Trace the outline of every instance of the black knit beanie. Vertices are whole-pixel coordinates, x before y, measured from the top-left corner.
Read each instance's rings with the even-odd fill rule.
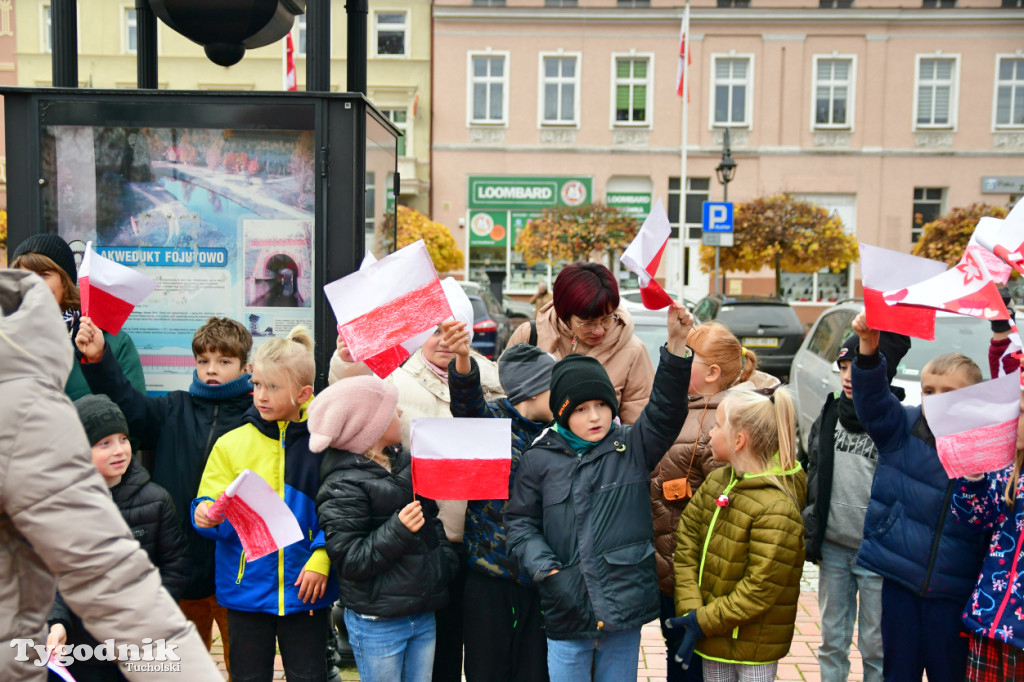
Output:
[[[589,400],[601,400],[610,406],[614,418],[618,412],[618,404],[614,388],[606,371],[599,361],[591,357],[578,354],[570,354],[556,363],[553,370],[551,380],[551,391],[549,403],[555,419],[559,425],[568,428],[569,417],[577,406]]]
[[[77,270],[73,252],[65,240],[53,233],[43,233],[34,235],[25,240],[18,245],[13,254],[12,262],[20,256],[32,253],[38,254],[48,257],[62,270],[68,275],[73,283],[77,284]]]
[[[129,436],[127,421],[121,409],[105,395],[88,395],[73,401],[89,442],[90,446],[113,434],[122,433]]]

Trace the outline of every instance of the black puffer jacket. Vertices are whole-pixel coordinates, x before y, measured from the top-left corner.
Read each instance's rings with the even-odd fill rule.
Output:
[[[523,456],[505,517],[510,553],[537,583],[549,639],[591,639],[604,633],[635,629],[660,616],[650,497],[651,472],[679,434],[687,414],[689,377],[692,359],[672,355],[663,347],[649,402],[633,426],[614,427],[600,443],[580,457],[555,430],[546,430]]]
[[[324,457],[321,469],[323,482],[317,495],[317,515],[326,540],[326,550],[337,572],[342,605],[362,615],[382,617],[396,617],[435,611],[448,603],[447,584],[457,565],[457,557],[437,516],[437,504],[420,497],[426,522],[418,532],[412,533],[399,521],[398,514],[413,498],[410,455],[399,449],[391,454],[391,472],[361,455],[329,448]]]

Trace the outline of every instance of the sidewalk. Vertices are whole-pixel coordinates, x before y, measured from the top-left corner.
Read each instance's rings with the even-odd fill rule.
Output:
[[[819,681],[820,675],[816,655],[820,642],[820,619],[817,595],[818,567],[806,563],[802,582],[801,593],[794,640],[789,655],[780,663],[777,679],[783,682]],[[658,623],[654,622],[643,627],[640,656],[638,663],[638,682],[662,682],[665,678],[666,654]],[[860,656],[855,644],[852,648],[850,682],[862,682],[863,674]],[[224,669],[222,647],[219,636],[216,632],[212,653],[220,668]],[[342,681],[359,681],[358,672],[353,668],[341,670]],[[275,679],[284,679],[281,657],[277,656],[275,664]],[[856,632],[854,638],[856,644]]]

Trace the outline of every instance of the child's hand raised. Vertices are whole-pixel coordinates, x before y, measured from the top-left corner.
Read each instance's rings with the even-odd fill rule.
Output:
[[[441,323],[442,339],[442,344],[456,355],[456,371],[460,374],[468,374],[472,368],[469,358],[471,349],[469,332],[466,328],[466,323],[455,320],[448,320]]]
[[[425,522],[421,504],[418,500],[414,500],[403,508],[398,514],[399,521],[410,531],[414,533],[418,532],[423,526]]]
[[[205,501],[196,506],[194,514],[195,523],[198,528],[211,528],[223,523],[224,518],[221,514],[212,519],[208,514],[208,510],[213,503]]]
[[[694,325],[693,315],[681,304],[673,302],[668,311],[668,337],[667,350],[674,355],[681,356],[685,355],[687,338]]]
[[[322,598],[325,592],[326,586],[328,580],[328,576],[303,568],[293,586],[299,586],[298,597],[304,603],[315,602]]]
[[[879,331],[871,329],[866,322],[866,314],[862,311],[854,319],[852,323],[852,329],[858,336],[860,340],[858,354],[867,355],[873,355],[878,352],[879,338]]]
[[[105,340],[102,331],[93,323],[89,317],[84,316],[80,318],[79,330],[74,340],[76,345],[88,363],[99,362],[103,355],[105,344]]]

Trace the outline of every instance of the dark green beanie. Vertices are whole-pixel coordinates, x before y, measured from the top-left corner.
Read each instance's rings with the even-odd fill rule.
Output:
[[[125,416],[118,406],[106,396],[93,394],[85,396],[74,401],[74,405],[91,446],[111,435],[118,433],[129,435],[128,426]]]
[[[549,403],[555,419],[561,426],[568,428],[569,417],[579,404],[592,400],[602,400],[610,407],[614,418],[618,412],[618,404],[615,390],[606,371],[599,361],[591,357],[572,353],[556,363],[553,370],[551,380],[551,391]]]

